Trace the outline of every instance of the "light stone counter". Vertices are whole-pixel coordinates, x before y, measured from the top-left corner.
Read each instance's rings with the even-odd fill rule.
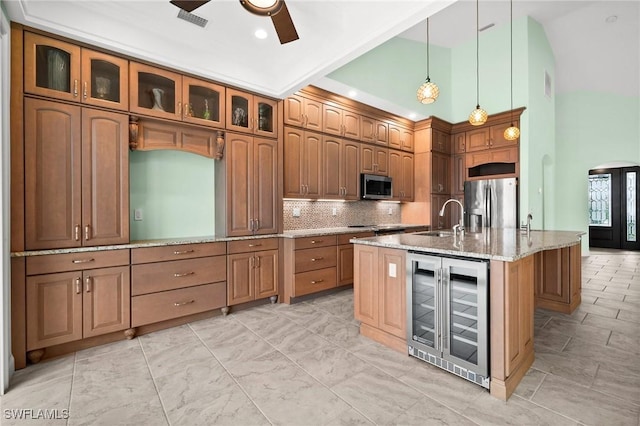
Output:
[[[384,224],[384,225],[357,227],[347,227],[325,228],[312,229],[294,230],[286,231],[279,236],[286,238],[298,238],[318,236],[365,232],[374,232],[380,230],[405,230],[410,231],[411,229],[424,228],[429,228],[429,225],[401,224]]]
[[[350,240],[351,243],[439,254],[506,261],[514,261],[528,256],[537,252],[571,246],[580,242],[583,232],[573,231],[531,231],[529,235],[516,229],[491,229],[481,233],[466,233],[463,239],[455,239],[452,235],[443,237],[414,234],[402,234],[356,239]]]

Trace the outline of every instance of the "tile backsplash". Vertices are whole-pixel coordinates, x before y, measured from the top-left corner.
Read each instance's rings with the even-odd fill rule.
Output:
[[[340,227],[351,225],[368,225],[395,224],[401,222],[400,204],[374,201],[356,201],[352,202],[330,201],[309,201],[283,200],[284,230],[314,229]],[[300,217],[293,217],[294,209],[300,209]],[[332,215],[335,208],[336,216]]]

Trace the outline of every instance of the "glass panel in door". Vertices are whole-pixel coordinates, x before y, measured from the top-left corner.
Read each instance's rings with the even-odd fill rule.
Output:
[[[263,132],[274,133],[274,108],[271,104],[263,102],[257,102],[258,112],[258,131]]]
[[[637,242],[637,208],[636,201],[638,196],[637,191],[638,184],[637,179],[637,172],[626,172],[626,210],[627,214],[626,221],[626,241],[631,242]]]
[[[593,174],[589,176],[589,226],[611,226],[611,186],[612,174]]]
[[[231,122],[233,126],[249,129],[249,101],[246,97],[235,95],[231,95],[231,104],[230,108],[231,116]]]
[[[71,56],[69,52],[50,46],[41,44],[36,46],[36,86],[47,89],[69,93],[71,92]]]
[[[436,258],[432,262],[425,257],[421,257],[420,260],[414,260],[412,263],[413,272],[411,318],[411,339],[414,341],[435,349],[439,349],[438,332],[439,323],[438,318],[439,301],[438,282],[436,271],[440,268],[440,260]]]
[[[220,126],[224,125],[224,87],[184,77],[182,86],[186,89],[186,93],[183,97],[185,104],[183,114],[183,120],[211,126]]]
[[[108,61],[96,59],[90,60],[90,78],[91,86],[89,95],[91,98],[109,101],[117,103],[121,102],[120,78],[121,72],[120,67],[115,64]]]

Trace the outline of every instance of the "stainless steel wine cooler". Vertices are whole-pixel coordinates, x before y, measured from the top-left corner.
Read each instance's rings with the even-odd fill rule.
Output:
[[[442,257],[416,252],[409,252],[407,258],[407,334],[409,354],[446,370],[489,389],[488,336],[488,261]]]

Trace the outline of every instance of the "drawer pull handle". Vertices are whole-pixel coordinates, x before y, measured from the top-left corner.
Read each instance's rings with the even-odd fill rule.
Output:
[[[73,265],[74,264],[78,264],[87,263],[95,261],[95,259],[93,258],[87,258],[89,259],[84,259],[72,260]]]
[[[262,244],[249,244],[249,247],[258,247],[262,246]]]
[[[322,240],[312,240],[311,243],[312,244],[322,243]]]
[[[189,249],[191,250],[178,251],[174,251],[173,254],[176,255],[180,255],[184,254],[193,253],[194,251],[194,249]]]
[[[184,277],[188,276],[193,275],[196,273],[192,271],[191,272],[179,273],[174,273],[174,277]]]
[[[317,258],[312,258],[311,261],[313,262],[325,259],[323,257],[319,257]]]
[[[312,279],[311,284],[316,284],[324,282],[324,280],[322,279],[318,280],[313,280]]]
[[[186,305],[191,304],[195,302],[195,300],[188,300],[190,301],[178,302],[174,302],[174,306],[176,306],[177,307]]]

